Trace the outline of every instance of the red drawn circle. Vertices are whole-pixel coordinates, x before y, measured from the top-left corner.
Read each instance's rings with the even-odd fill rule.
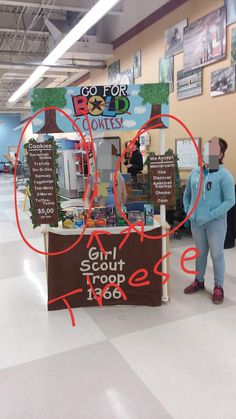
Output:
[[[18,211],[17,198],[16,177],[18,161],[18,158],[23,137],[29,125],[33,120],[35,118],[43,112],[50,110],[55,110],[61,113],[70,120],[70,121],[79,133],[81,137],[86,151],[86,155],[88,163],[88,177],[85,190],[83,200],[86,194],[89,185],[90,169],[90,164],[87,145],[86,141],[82,132],[78,126],[70,116],[63,110],[53,106],[49,106],[51,107],[46,107],[36,112],[27,122],[21,134],[17,149],[16,158],[16,162],[14,168],[14,201],[16,221],[17,227],[20,235],[25,244],[32,250],[37,253],[47,256],[56,256],[67,253],[77,245],[81,241],[87,227],[87,222],[83,229],[81,234],[75,242],[67,248],[57,252],[44,252],[33,247],[26,239],[22,231],[20,224]],[[90,215],[92,207],[92,203],[95,195],[95,190],[91,198],[90,205],[88,211],[88,216]],[[93,141],[92,142],[92,151],[94,160],[96,163],[96,157],[95,155]],[[89,125],[89,120],[87,115],[84,111],[84,115]],[[97,173],[95,173],[95,184],[97,181]]]
[[[149,119],[140,129],[137,133],[135,137],[131,140],[128,146],[121,155],[117,163],[114,175],[114,186],[113,184],[115,201],[119,212],[129,226],[143,238],[144,237],[148,239],[155,240],[161,239],[169,236],[178,230],[181,226],[185,224],[189,219],[196,209],[201,196],[203,180],[203,164],[200,152],[192,134],[185,124],[177,117],[173,115],[169,114],[159,114]],[[122,210],[119,204],[117,196],[117,192],[116,181],[118,172],[123,159],[128,150],[132,149],[131,153],[133,151],[135,142],[141,134],[145,133],[150,128],[149,124],[156,119],[160,119],[163,117],[167,117],[176,121],[183,127],[192,141],[194,146],[197,153],[200,166],[200,177],[199,190],[193,207],[189,213],[176,227],[163,234],[156,236],[151,236],[142,232],[135,226],[130,222]],[[163,125],[160,124],[152,125],[152,129],[161,127]]]
[[[118,161],[114,175],[114,196],[118,210],[129,226],[140,235],[151,240],[161,239],[172,234],[180,228],[190,217],[196,209],[201,195],[203,179],[202,166],[202,161],[200,153],[192,134],[185,124],[178,118],[170,114],[161,114],[153,117],[146,122],[140,129],[120,157]],[[134,144],[138,137],[149,129],[149,124],[156,119],[162,118],[160,117],[168,117],[178,122],[185,130],[191,139],[197,152],[200,165],[200,187],[194,205],[190,212],[183,221],[178,224],[175,228],[164,234],[157,236],[150,236],[139,230],[131,224],[121,209],[117,197],[116,180],[118,171],[125,154],[130,148],[134,149]],[[52,109],[62,113],[66,117],[68,118],[77,132],[79,132],[85,147],[88,164],[88,176],[84,196],[85,197],[89,184],[89,180],[91,172],[90,169],[90,163],[88,155],[88,149],[86,141],[82,132],[76,123],[66,112],[59,108],[55,107],[45,107],[34,114],[26,124],[22,132],[18,146],[17,151],[14,175],[14,197],[16,220],[19,232],[23,240],[29,248],[37,253],[48,256],[57,256],[68,252],[76,246],[81,241],[87,227],[87,222],[84,227],[81,234],[75,242],[64,250],[56,252],[44,252],[34,248],[25,238],[21,229],[18,212],[17,204],[16,181],[16,172],[18,157],[22,140],[26,130],[33,119],[43,112]],[[88,124],[92,148],[92,152],[95,165],[96,167],[96,158],[91,127],[87,114],[85,112],[81,111],[85,118]],[[93,200],[97,193],[98,174],[97,170],[95,171],[94,190],[90,202],[88,213],[88,217],[91,212]],[[162,128],[160,123],[153,126],[151,128]]]

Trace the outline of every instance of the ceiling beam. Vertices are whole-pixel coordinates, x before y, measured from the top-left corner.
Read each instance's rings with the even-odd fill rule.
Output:
[[[42,62],[45,58],[40,52],[32,52],[28,53],[24,52],[19,55],[19,54],[19,51],[15,50],[0,50],[0,57],[2,54],[1,60],[4,61],[9,61],[9,60],[11,56],[11,61],[13,65],[14,63],[12,56],[18,55],[20,56],[18,58],[23,60],[22,62],[27,64],[28,61],[32,62],[36,57],[41,64]],[[79,65],[79,63],[91,63],[104,64],[105,59],[100,58],[82,58],[80,57],[80,53],[74,52],[70,53],[65,53],[62,58],[58,61],[58,64],[75,64]]]
[[[101,65],[103,64],[95,65],[97,64],[93,65],[57,65],[45,66],[52,70],[53,68],[53,71],[63,73],[71,73],[76,72],[79,70],[84,69],[88,70],[89,69],[95,69],[102,70],[106,68],[105,64]],[[41,65],[40,63],[29,63],[5,62],[1,62],[0,60],[0,68],[5,69],[10,69],[8,68],[14,69],[18,69],[25,68],[32,69],[32,67],[37,67]]]
[[[46,31],[44,32],[40,31],[28,30],[30,31],[19,30],[11,28],[2,28],[1,26],[0,31],[0,33],[9,33],[16,34],[14,33],[26,35],[31,35],[39,37],[44,37],[48,38],[50,35],[50,33]]]
[[[49,4],[41,4],[41,2],[24,1],[10,0],[0,0],[0,5],[13,6],[19,6],[33,8],[39,8],[52,10],[65,11],[70,11],[80,13],[86,13],[91,9],[87,7],[82,7],[78,6],[78,1],[76,0],[70,0],[65,2],[64,0],[59,0],[56,2],[58,3],[53,5],[48,3]],[[119,16],[123,13],[122,10],[118,10],[114,8],[107,13],[110,15]]]
[[[12,73],[8,71],[4,73],[0,79],[0,87],[2,82],[10,83],[11,81],[18,80],[25,80],[29,78],[30,74],[30,71],[29,73],[25,73],[23,74],[19,72],[21,70],[17,70],[17,73]],[[45,73],[44,77],[50,78],[52,79],[57,78],[59,77],[58,73],[49,71],[46,73]],[[68,74],[67,72],[62,74],[65,78]],[[15,76],[10,75],[12,74],[15,74]],[[24,70],[28,70],[26,69],[24,68]],[[61,76],[61,73],[60,74]]]

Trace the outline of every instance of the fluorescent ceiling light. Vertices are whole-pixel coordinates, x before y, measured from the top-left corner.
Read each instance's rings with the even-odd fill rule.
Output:
[[[92,8],[78,23],[63,39],[46,58],[42,63],[42,66],[39,66],[31,75],[9,99],[8,102],[15,102],[27,92],[39,79],[48,69],[48,65],[54,65],[63,54],[72,47],[75,42],[76,42],[92,27],[108,13],[120,0],[99,0]]]
[[[16,101],[26,93],[40,78],[46,72],[48,68],[44,66],[39,66],[30,76],[20,87],[9,99],[8,101],[10,102],[14,102]]]

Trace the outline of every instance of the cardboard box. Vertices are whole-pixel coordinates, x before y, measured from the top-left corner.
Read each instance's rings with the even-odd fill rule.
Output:
[[[74,208],[66,208],[62,210],[63,215],[62,224],[63,228],[69,229],[73,229],[74,227],[74,219],[73,212]]]
[[[153,226],[154,224],[154,206],[151,204],[144,204],[145,218],[145,224],[149,226]]]
[[[73,210],[74,222],[74,228],[82,228],[84,226],[85,222],[85,212],[83,207],[78,207]]]
[[[106,208],[104,207],[95,207],[93,210],[94,217],[95,223],[95,227],[101,228],[102,227],[106,227],[107,225]]]
[[[115,227],[116,225],[116,213],[115,208],[110,207],[106,207],[106,214],[107,226],[110,227]]]
[[[143,211],[133,210],[129,211],[128,212],[128,219],[130,222],[130,223],[134,224],[138,222],[143,222],[144,225],[145,223],[145,215]]]
[[[127,224],[125,220],[122,216],[118,210],[116,210],[116,225],[119,226],[127,226]],[[124,214],[127,218],[127,210],[125,206],[124,205],[121,209]]]

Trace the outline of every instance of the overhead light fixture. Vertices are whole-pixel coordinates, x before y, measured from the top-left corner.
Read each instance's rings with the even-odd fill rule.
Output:
[[[48,69],[47,66],[54,65],[58,60],[67,51],[91,28],[109,12],[120,0],[99,0],[92,8],[78,23],[62,40],[51,52],[42,63],[20,87],[9,99],[8,101],[12,103],[17,101],[21,97],[37,82]]]

